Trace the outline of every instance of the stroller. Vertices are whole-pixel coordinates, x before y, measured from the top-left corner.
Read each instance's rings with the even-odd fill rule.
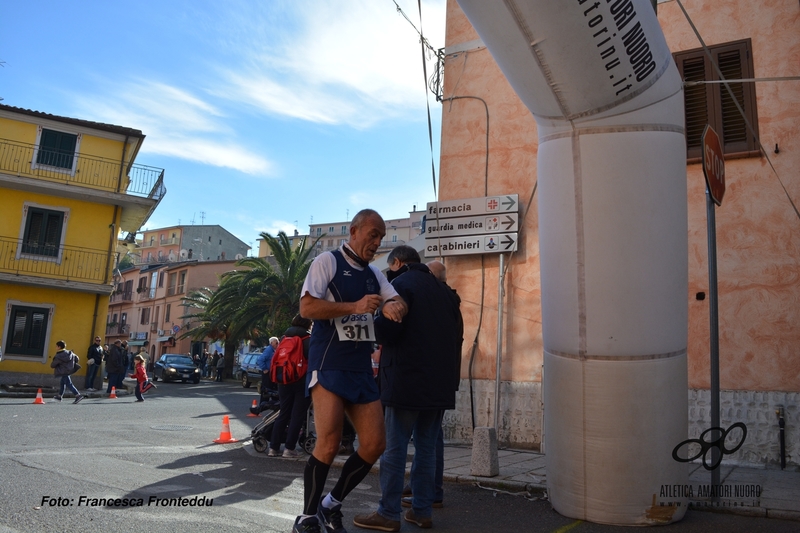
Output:
[[[252,429],[251,434],[254,448],[257,452],[262,453],[266,452],[268,448],[275,422],[278,417],[280,412],[278,407],[266,409],[261,421]],[[315,448],[316,442],[316,437],[313,429],[313,404],[310,405],[306,415],[306,419],[300,431],[298,443],[306,453],[311,454]]]

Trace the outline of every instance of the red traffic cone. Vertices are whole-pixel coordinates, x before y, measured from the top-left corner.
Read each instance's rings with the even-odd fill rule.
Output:
[[[234,443],[239,441],[232,438],[230,430],[229,417],[228,415],[224,415],[223,420],[222,429],[219,438],[214,440],[213,442],[218,443]]]
[[[256,400],[255,399],[252,401],[252,405],[250,409],[250,413],[246,416],[249,417],[258,417],[259,415],[255,413],[258,411],[258,405]]]
[[[45,404],[42,394],[42,390],[43,389],[39,388],[34,402],[32,403],[35,404]]]
[[[111,391],[109,398],[112,399],[116,399],[118,398],[116,394],[116,389],[113,385]]]

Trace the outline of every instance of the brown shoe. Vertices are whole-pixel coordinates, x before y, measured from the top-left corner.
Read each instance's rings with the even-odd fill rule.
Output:
[[[411,508],[413,501],[412,497],[403,497],[401,501],[401,506],[405,508]],[[432,508],[436,508],[438,509],[443,508],[443,500],[435,500],[432,504]]]
[[[432,517],[418,517],[414,514],[413,509],[408,509],[404,515],[404,519],[408,522],[415,524],[421,528],[427,529],[432,527]]]
[[[390,532],[396,532],[400,531],[401,524],[400,521],[391,520],[384,517],[376,512],[366,515],[356,515],[353,520],[354,525],[361,528],[368,529]]]

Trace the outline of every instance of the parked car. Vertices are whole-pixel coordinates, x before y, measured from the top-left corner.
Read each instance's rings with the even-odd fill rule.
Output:
[[[154,364],[153,377],[153,381],[157,381],[160,379],[164,381],[180,381],[184,382],[191,381],[195,383],[199,383],[201,375],[200,369],[196,367],[193,360],[188,355],[172,354],[163,354],[159,360]]]
[[[241,381],[244,388],[249,388],[254,383],[260,383],[261,377],[261,371],[256,365],[257,360],[261,353],[262,352],[253,352],[246,354],[240,354],[239,358],[240,364],[236,376]]]

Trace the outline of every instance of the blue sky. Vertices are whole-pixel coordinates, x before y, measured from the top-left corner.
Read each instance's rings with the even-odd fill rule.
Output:
[[[385,218],[404,218],[416,203],[418,210],[434,199],[420,45],[414,28],[397,10],[396,3],[419,28],[416,0],[228,0],[219,3],[205,0],[139,0],[132,2],[31,0],[1,3],[0,18],[0,96],[6,105],[140,129],[147,136],[136,163],[164,168],[168,193],[145,227],[152,228],[178,224],[219,224],[253,247],[260,231],[307,232],[309,223],[346,221],[364,207],[376,208]],[[434,49],[444,46],[445,0],[422,1],[422,30]],[[441,106],[433,101],[432,110],[437,178]],[[435,63],[428,61],[429,76]]]

